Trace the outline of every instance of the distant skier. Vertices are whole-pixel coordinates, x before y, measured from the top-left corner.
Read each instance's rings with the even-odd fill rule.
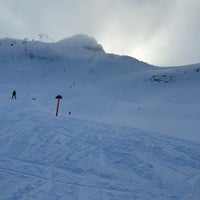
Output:
[[[71,111],[69,111],[69,117],[71,115]]]
[[[16,91],[14,90],[12,94],[12,100],[13,98],[16,99]]]

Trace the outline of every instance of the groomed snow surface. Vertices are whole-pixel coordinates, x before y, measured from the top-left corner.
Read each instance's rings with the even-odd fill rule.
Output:
[[[1,112],[0,123],[0,200],[25,200],[29,199],[54,200],[143,200],[151,199],[166,200],[172,199],[187,200],[200,200],[200,139],[199,135],[200,125],[199,121],[200,117],[200,100],[199,87],[200,65],[196,65],[164,69],[148,65],[132,58],[106,54],[101,46],[94,39],[81,35],[52,44],[46,44],[38,42],[28,42],[26,52],[24,52],[24,43],[19,40],[6,39],[0,41],[0,108]],[[55,95],[62,94],[58,118],[55,116],[56,102]],[[17,92],[17,99],[11,99],[11,95],[14,88]]]

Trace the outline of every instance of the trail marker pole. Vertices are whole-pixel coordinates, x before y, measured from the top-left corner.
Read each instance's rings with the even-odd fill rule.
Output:
[[[58,95],[54,98],[59,100],[57,102],[56,114],[56,118],[58,116],[58,112],[59,108],[60,99],[62,99],[62,96],[60,95]]]

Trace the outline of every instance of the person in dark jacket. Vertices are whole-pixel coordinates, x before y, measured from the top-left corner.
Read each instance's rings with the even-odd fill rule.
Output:
[[[12,100],[13,98],[16,99],[16,91],[14,90],[12,94]]]

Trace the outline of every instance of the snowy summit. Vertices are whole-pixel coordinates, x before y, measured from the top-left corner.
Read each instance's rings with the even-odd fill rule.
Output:
[[[76,35],[70,38],[67,38],[60,41],[55,44],[55,48],[61,52],[67,55],[72,55],[76,56],[79,55],[88,54],[86,55],[93,53],[103,54],[105,53],[103,48],[100,44],[99,45],[95,39],[86,35],[83,35],[79,34],[81,35]]]

